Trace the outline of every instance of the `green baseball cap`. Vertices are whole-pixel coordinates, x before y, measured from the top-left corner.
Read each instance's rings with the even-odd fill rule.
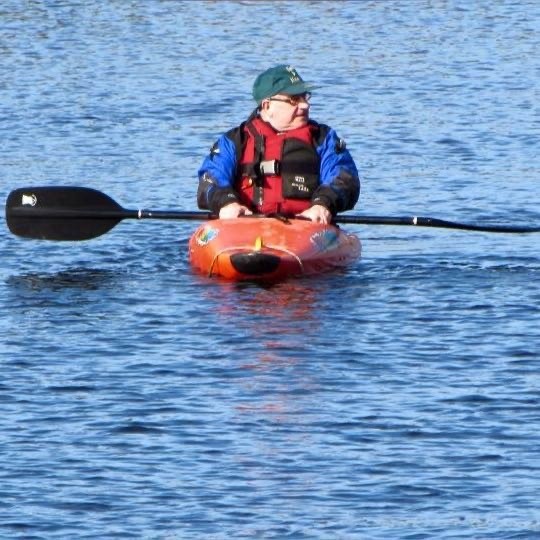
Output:
[[[265,99],[280,93],[291,95],[297,95],[306,93],[317,87],[306,83],[292,66],[286,65],[278,65],[267,70],[260,74],[256,79],[254,83],[252,93],[255,100],[259,104]]]

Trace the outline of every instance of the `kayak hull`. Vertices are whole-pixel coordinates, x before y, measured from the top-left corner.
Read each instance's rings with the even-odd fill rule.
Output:
[[[189,256],[192,267],[198,272],[211,276],[219,276],[228,280],[280,281],[291,277],[315,275],[346,267],[356,260],[361,254],[361,242],[355,235],[347,233],[333,225],[326,225],[300,219],[281,219],[266,217],[243,217],[235,219],[205,221],[192,235],[189,242]]]

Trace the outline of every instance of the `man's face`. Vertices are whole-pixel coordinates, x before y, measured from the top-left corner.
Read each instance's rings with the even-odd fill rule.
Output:
[[[278,94],[264,100],[261,105],[263,114],[262,115],[263,119],[270,123],[277,131],[286,131],[302,127],[308,124],[309,116],[309,94],[294,95]]]

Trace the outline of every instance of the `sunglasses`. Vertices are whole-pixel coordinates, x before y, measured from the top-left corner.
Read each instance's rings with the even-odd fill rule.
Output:
[[[308,103],[310,102],[311,95],[308,91],[307,93],[286,97],[288,98],[274,98],[276,97],[266,98],[270,101],[275,101],[287,103],[295,108],[299,103],[303,102]]]

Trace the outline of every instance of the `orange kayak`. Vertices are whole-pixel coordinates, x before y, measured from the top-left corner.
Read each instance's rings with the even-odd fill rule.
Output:
[[[280,281],[289,277],[313,275],[344,267],[350,264],[361,255],[361,242],[354,234],[349,234],[332,225],[325,225],[301,219],[288,219],[268,217],[242,217],[237,219],[213,220],[202,224],[192,235],[189,242],[189,254],[190,262],[194,269],[209,276],[220,276],[229,280]]]

